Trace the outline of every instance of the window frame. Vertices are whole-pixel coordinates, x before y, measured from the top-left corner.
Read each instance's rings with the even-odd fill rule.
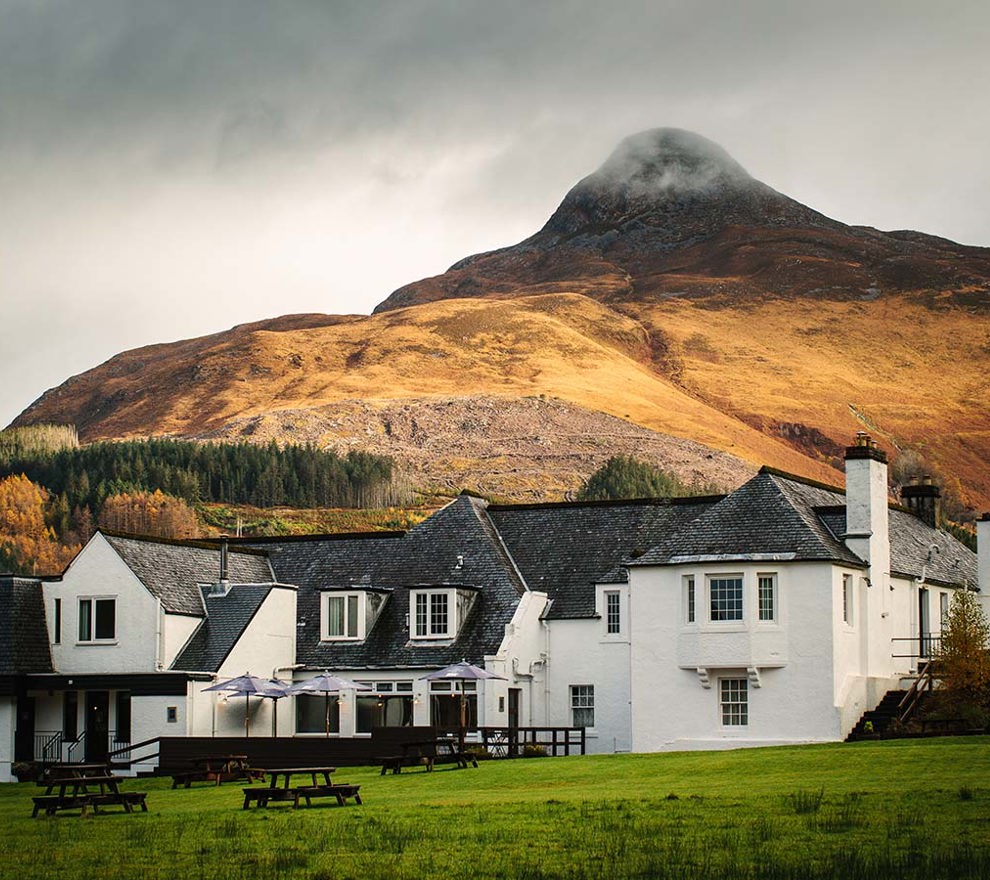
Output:
[[[321,641],[361,641],[365,636],[365,623],[367,612],[367,606],[365,593],[361,591],[324,591],[321,600]],[[342,626],[342,632],[338,634],[331,632],[330,628],[332,616],[330,611],[331,605],[335,601],[343,602],[340,618]],[[354,632],[350,632],[350,610],[352,599],[355,606]]]
[[[842,608],[842,620],[845,625],[853,628],[855,619],[854,613],[855,597],[854,589],[855,579],[853,575],[845,572],[842,576],[841,590]]]
[[[53,637],[52,641],[55,646],[61,644],[62,626],[62,606],[61,597],[54,597],[53,602]]]
[[[456,591],[449,589],[440,589],[436,590],[414,590],[410,592],[409,633],[411,639],[429,640],[454,638],[455,634],[452,630],[456,625],[455,617],[458,613]],[[439,630],[437,623],[442,618],[445,629]],[[441,603],[444,607],[441,612],[439,607]]]
[[[749,725],[749,682],[746,677],[734,676],[727,676],[718,678],[718,706],[720,727],[726,730],[734,730],[747,729]]]
[[[570,684],[569,689],[569,699],[572,727],[583,727],[587,730],[595,728],[595,686],[591,684]],[[578,712],[590,713],[590,724],[584,724],[578,723],[579,719]]]
[[[776,624],[779,619],[779,600],[778,577],[776,572],[760,572],[756,574],[757,588],[757,624]],[[769,609],[769,616],[765,616],[764,591],[764,581],[769,581],[769,593],[768,597]]]
[[[717,625],[738,625],[745,622],[746,607],[745,594],[745,578],[743,573],[735,572],[720,574],[706,574],[706,587],[709,623]],[[728,582],[737,580],[738,584],[737,592],[738,596],[738,616],[715,616],[715,598],[713,590],[715,582]],[[731,599],[719,599],[718,601],[724,603],[731,601],[735,604],[735,598]],[[727,604],[721,611],[726,612],[731,610]]]
[[[77,610],[76,645],[102,645],[117,644],[117,595],[84,595],[77,597],[76,611]],[[112,609],[112,635],[97,635],[100,628],[100,607],[106,608],[108,603]],[[84,617],[83,610],[84,604],[88,609],[85,616],[87,625],[85,636],[83,630]]]
[[[683,587],[684,615],[684,620],[686,624],[694,625],[698,623],[697,616],[697,597],[696,580],[695,575],[684,575],[682,579]]]
[[[608,636],[619,636],[623,634],[622,621],[622,596],[620,590],[610,590],[603,591],[604,603],[605,633]]]

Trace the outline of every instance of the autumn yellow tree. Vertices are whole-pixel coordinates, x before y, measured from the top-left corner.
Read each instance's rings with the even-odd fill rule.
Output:
[[[28,575],[48,575],[60,573],[79,549],[79,545],[63,546],[57,539],[55,532],[47,523],[51,514],[51,499],[47,491],[21,474],[0,479],[0,569]]]
[[[170,538],[194,537],[199,531],[198,517],[192,507],[182,499],[167,495],[158,490],[154,492],[136,492],[113,495],[106,499],[99,515],[100,526],[106,530]]]
[[[943,623],[939,649],[937,654],[938,674],[947,693],[957,702],[986,707],[990,701],[990,626],[976,593],[964,590],[954,594],[946,619]]]

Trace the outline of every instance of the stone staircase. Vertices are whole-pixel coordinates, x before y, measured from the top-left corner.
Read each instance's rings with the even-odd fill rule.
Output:
[[[902,690],[893,690],[886,693],[876,708],[865,712],[856,725],[846,738],[847,743],[861,739],[871,739],[883,734],[891,723],[899,714],[898,708],[906,693]],[[872,723],[872,733],[868,733],[866,727],[868,723]]]

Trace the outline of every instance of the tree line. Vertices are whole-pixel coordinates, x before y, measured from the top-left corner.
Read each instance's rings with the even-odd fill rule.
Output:
[[[259,445],[248,443],[205,443],[168,439],[99,442],[83,446],[32,447],[22,439],[8,445],[15,453],[0,456],[0,478],[20,473],[62,499],[66,507],[100,510],[108,497],[129,493],[158,491],[190,502],[215,502],[270,507],[283,506],[301,508],[383,506],[396,503],[398,493],[393,462],[389,457],[354,451],[341,455],[309,445]]]

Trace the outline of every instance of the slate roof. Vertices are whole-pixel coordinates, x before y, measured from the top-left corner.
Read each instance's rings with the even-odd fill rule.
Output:
[[[948,586],[976,586],[978,582],[977,556],[950,534],[932,528],[909,511],[892,506],[889,510],[889,522],[891,553],[891,573],[910,578],[925,577],[926,582]],[[818,514],[834,534],[843,535],[846,527],[846,512],[844,507],[819,509]]]
[[[772,561],[825,560],[860,566],[864,563],[844,545],[825,525],[814,511],[815,507],[844,503],[844,496],[834,490],[764,469],[744,485],[710,508],[696,520],[632,563],[636,565],[680,563],[678,562],[760,559]]]
[[[214,672],[218,670],[273,588],[273,584],[233,584],[225,595],[209,595],[209,588],[205,587],[201,590],[207,616],[172,664],[172,669],[184,671],[205,671]]]
[[[384,535],[330,536],[320,539],[244,542],[265,549],[278,581],[298,586],[297,661],[312,669],[423,668],[442,666],[465,659],[477,664],[498,649],[525,586],[516,573],[487,516],[485,502],[462,495],[408,532]],[[478,588],[478,596],[456,640],[439,642],[410,640],[408,630],[409,587],[453,585],[462,584]],[[362,642],[320,642],[320,591],[353,589],[378,589],[388,594],[374,626]]]
[[[204,616],[204,607],[200,586],[218,580],[220,567],[220,551],[218,547],[200,543],[102,533],[106,540],[151,594],[160,599],[166,612],[177,614]],[[265,555],[254,551],[242,552],[232,546],[228,558],[228,578],[233,583],[266,583],[275,580]]]
[[[52,673],[53,669],[49,647],[49,634],[47,629],[41,581],[0,574],[0,675],[12,675],[22,673]]]
[[[680,562],[761,559],[781,561],[822,560],[865,568],[865,562],[845,546],[840,537],[845,533],[845,491],[765,468],[759,474],[663,543],[630,564],[675,564]],[[927,581],[950,585],[977,584],[977,556],[950,535],[932,528],[905,509],[889,506],[889,523],[892,573],[919,578],[924,570]],[[933,544],[939,548],[929,559],[929,551]]]
[[[552,603],[546,616],[550,619],[595,617],[595,583],[625,583],[628,574],[623,563],[655,546],[681,527],[700,516],[722,497],[710,497],[524,505],[491,505],[488,513],[530,589],[548,593]]]

